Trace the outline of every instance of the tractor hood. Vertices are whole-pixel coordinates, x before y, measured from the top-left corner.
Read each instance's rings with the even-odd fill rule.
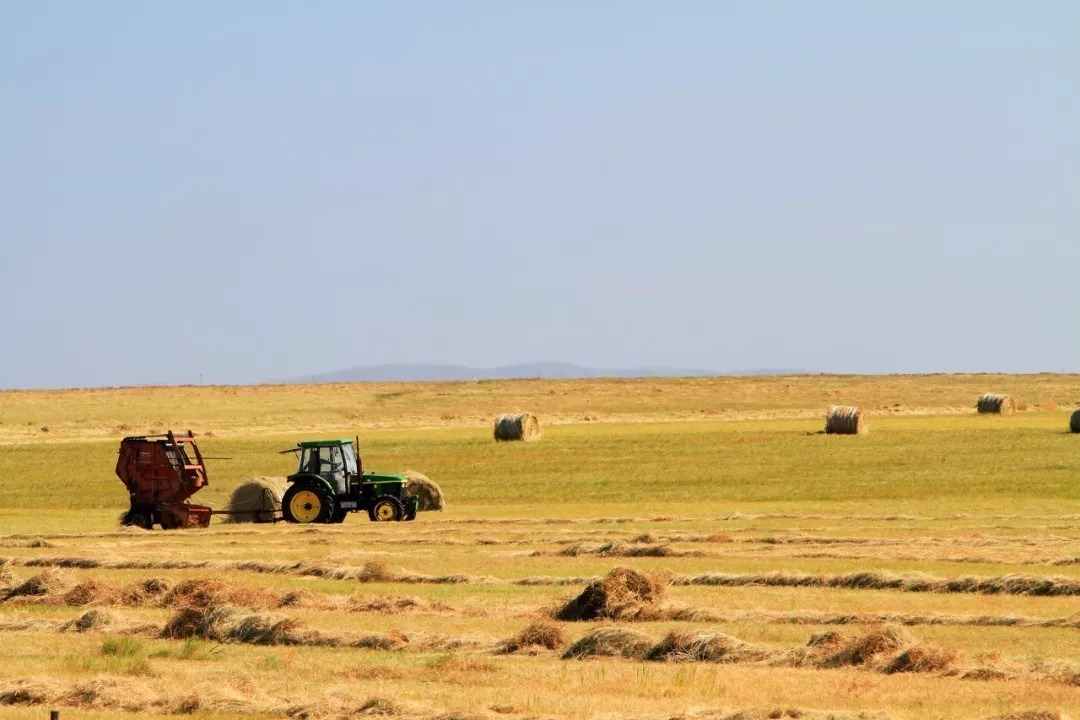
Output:
[[[398,475],[393,475],[373,473],[363,473],[362,477],[365,482],[394,482],[405,483],[405,478]]]

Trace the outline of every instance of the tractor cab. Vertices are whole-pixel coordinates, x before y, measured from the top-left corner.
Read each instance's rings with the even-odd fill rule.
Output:
[[[348,494],[350,481],[356,481],[360,474],[357,458],[353,444],[347,440],[305,442],[299,443],[298,463],[297,474],[317,475],[331,484],[338,494]]]

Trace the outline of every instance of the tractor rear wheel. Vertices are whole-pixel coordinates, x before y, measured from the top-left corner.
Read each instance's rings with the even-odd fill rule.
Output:
[[[404,511],[402,505],[398,499],[392,496],[386,495],[377,498],[369,509],[369,517],[372,522],[381,522],[400,521],[404,515]]]
[[[282,501],[282,514],[286,521],[296,523],[326,523],[331,521],[336,509],[336,503],[325,488],[313,483],[294,483],[285,492]]]
[[[348,513],[347,509],[340,507],[340,505],[335,505],[335,510],[329,521],[331,523],[338,524],[343,523]]]

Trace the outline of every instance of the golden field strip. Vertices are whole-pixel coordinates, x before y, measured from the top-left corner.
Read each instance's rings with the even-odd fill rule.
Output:
[[[960,376],[724,378],[112,389],[0,393],[0,712],[0,717],[41,718],[53,707],[77,718],[186,714],[196,717],[625,718],[821,717],[990,718],[1040,709],[1045,717],[1080,714],[1080,436],[1067,433],[1069,414],[1080,405],[1080,376]],[[250,477],[289,474],[294,459],[275,452],[307,438],[360,436],[365,469],[394,472],[414,468],[437,480],[447,495],[447,509],[407,523],[375,524],[354,513],[339,527],[212,523],[208,530],[150,531],[116,527],[127,497],[113,471],[120,437],[169,429],[196,431],[209,464],[211,485],[194,500],[223,509],[233,488]],[[556,620],[562,605],[621,566],[662,582],[663,595],[596,620]],[[537,443],[494,443],[489,432],[496,414],[527,410],[540,416],[544,435]],[[869,411],[869,435],[848,437],[820,434],[831,404],[858,404]],[[975,415],[975,400],[986,391],[1012,393],[1027,409],[1002,418]]]

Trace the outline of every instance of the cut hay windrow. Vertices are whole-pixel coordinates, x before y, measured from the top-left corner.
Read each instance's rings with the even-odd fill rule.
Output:
[[[813,635],[804,646],[783,648],[752,644],[716,629],[689,632],[673,631],[658,642],[652,642],[647,635],[618,627],[602,627],[588,633],[565,650],[562,659],[576,659],[598,656],[611,656],[663,662],[695,662],[764,665],[771,667],[813,668],[825,669],[858,668],[883,674],[906,673],[930,673],[979,680],[1017,678],[1072,686],[1080,684],[1080,665],[1069,661],[1040,659],[1025,663],[1006,659],[996,661],[1001,667],[959,668],[961,654],[954,648],[922,644],[901,627],[881,624],[854,636],[846,636],[834,631]]]
[[[1067,596],[1080,595],[1080,580],[1064,576],[1041,576],[1018,574],[993,577],[969,576],[945,579],[916,573],[901,574],[867,571],[836,575],[819,575],[783,572],[739,574],[709,573],[693,576],[675,576],[671,583],[675,585],[805,587],[820,587],[938,593],[964,593],[994,595]]]
[[[642,659],[653,661],[732,663],[754,663],[777,658],[777,651],[771,648],[747,643],[718,629],[711,629],[702,631],[674,631],[670,633],[646,652]]]
[[[760,611],[744,611],[718,612],[711,609],[680,606],[667,606],[657,619],[663,620],[733,624],[755,623],[762,624],[832,626],[892,624],[906,626],[1020,627],[1045,628],[1067,628],[1080,629],[1080,614],[1049,618],[1009,615],[962,615],[942,613],[905,613],[883,612],[837,613],[810,610],[782,612]]]
[[[0,592],[0,602],[6,602],[17,599],[33,599],[65,591],[72,587],[76,582],[73,574],[60,569],[50,567],[43,572],[39,573]]]
[[[641,658],[655,644],[649,636],[637,631],[616,627],[601,627],[587,633],[565,649],[561,656],[562,659],[582,659],[592,657],[612,657]]]
[[[567,645],[568,640],[566,634],[560,626],[546,621],[537,621],[530,624],[514,637],[504,641],[498,649],[499,653],[510,654],[537,649],[556,650],[562,648]]]
[[[670,581],[672,585],[792,587],[821,587],[939,593],[961,593],[995,595],[1062,596],[1080,595],[1080,579],[1063,576],[1046,576],[1027,574],[1014,574],[999,576],[966,576],[943,578],[917,573],[898,574],[874,571],[866,571],[835,575],[823,575],[777,571],[769,573],[706,573],[695,575],[673,575]],[[34,567],[170,570],[175,569],[209,569],[369,582],[445,585],[496,585],[563,586],[595,581],[597,577],[565,577],[549,576],[510,578],[458,574],[440,576],[382,569],[381,563],[369,563],[361,567],[251,561],[134,561],[39,557],[11,560],[12,564]]]
[[[313,702],[298,704],[293,693],[285,693],[280,697],[265,689],[253,693],[246,680],[239,681],[235,687],[227,682],[207,681],[190,686],[176,683],[172,677],[149,677],[127,678],[103,677],[86,680],[69,680],[52,677],[30,677],[0,680],[0,706],[45,707],[127,714],[134,716],[156,715],[169,716],[200,714],[208,717],[246,715],[313,720],[317,718],[405,717],[415,720],[445,720],[450,717],[463,718],[462,713],[413,707],[400,701],[343,692],[337,692]]]
[[[613,541],[599,543],[588,543],[576,542],[555,553],[557,555],[573,557],[584,556],[617,557],[703,557],[704,553],[697,550],[676,550],[667,545],[645,544],[630,544]]]
[[[99,630],[111,627],[115,625],[117,621],[115,614],[107,610],[97,608],[86,611],[76,618],[64,624],[60,627],[61,631],[86,632],[92,630]]]
[[[297,703],[294,693],[279,698],[267,690],[254,694],[240,682],[236,688],[227,683],[203,683],[190,688],[178,686],[172,678],[104,678],[74,681],[45,677],[31,677],[21,679],[0,681],[0,706],[51,707],[132,713],[141,716],[150,714],[168,716],[199,714],[204,715],[251,715],[308,720],[319,718],[407,718],[411,720],[484,720],[488,715],[471,715],[458,710],[412,707],[400,700],[339,691],[317,700]],[[876,711],[821,710],[787,707],[705,710],[684,715],[689,720],[887,720],[890,716]],[[1059,714],[999,716],[985,720],[1066,720]],[[636,720],[670,720],[669,715],[651,717],[635,715]],[[609,720],[621,720],[618,716],[611,715]]]
[[[1017,408],[1015,399],[1011,395],[1005,394],[985,393],[977,401],[976,407],[978,414],[1012,414]]]
[[[567,621],[584,621],[602,619],[631,619],[645,617],[656,614],[665,596],[668,577],[657,574],[647,574],[625,567],[616,567],[603,578],[590,582],[581,593],[569,599],[553,612],[555,619]]]
[[[240,605],[255,609],[309,609],[392,615],[407,613],[450,615],[466,613],[444,603],[413,596],[354,593],[347,597],[301,588],[277,594],[260,587],[254,587],[211,576],[188,578],[173,586],[159,578],[148,578],[120,586],[91,577],[69,587],[61,585],[55,592],[27,597],[36,603],[67,606],[204,608],[216,604]],[[943,613],[905,613],[883,612],[838,613],[811,610],[783,612],[757,611],[720,611],[677,604],[665,604],[660,600],[610,607],[610,599],[602,599],[606,612],[628,621],[676,621],[702,623],[840,626],[890,624],[906,626],[934,626],[1080,628],[1080,614],[1051,618],[1010,615],[959,615]],[[604,582],[579,578],[532,578],[543,582],[518,582],[516,584],[554,586],[570,583]],[[475,617],[479,611],[474,609],[466,612]]]
[[[448,652],[461,650],[494,652],[499,645],[492,641],[468,637],[452,637],[422,633],[406,634],[396,631],[360,634],[348,632],[328,633],[306,628],[301,621],[294,617],[275,614],[258,614],[247,608],[225,604],[206,607],[184,607],[174,613],[160,632],[162,638],[182,639],[195,637],[225,643],[319,647],[334,647],[385,650],[409,649],[426,652],[435,651]]]
[[[826,414],[825,434],[861,435],[868,432],[868,427],[866,421],[866,414],[862,408],[851,406],[832,406]]]
[[[252,478],[240,484],[233,490],[225,509],[230,514],[222,515],[226,523],[269,523],[281,517],[281,504],[284,493],[288,487],[288,480],[284,477],[261,476]]]
[[[539,440],[541,436],[539,421],[535,415],[528,413],[519,414],[502,414],[497,417],[494,424],[493,436],[496,441],[532,441]]]

